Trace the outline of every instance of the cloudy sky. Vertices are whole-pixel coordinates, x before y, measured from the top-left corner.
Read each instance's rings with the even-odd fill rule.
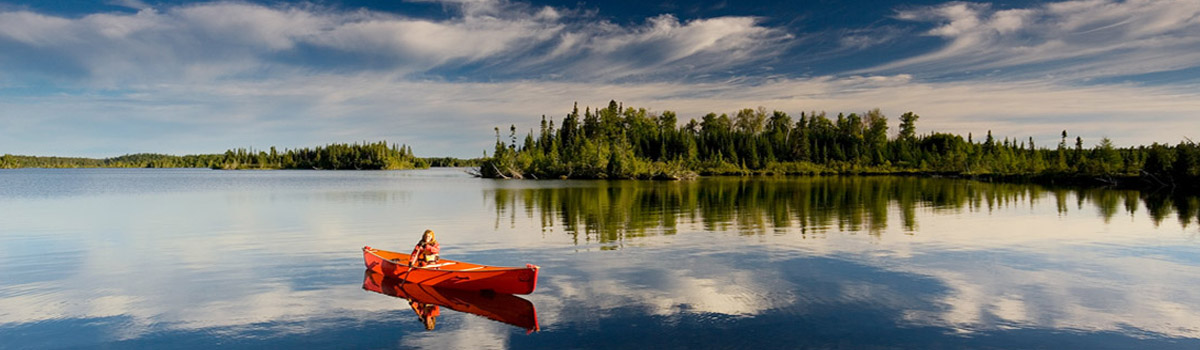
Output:
[[[0,154],[106,157],[130,153],[218,153],[233,147],[308,147],[327,143],[384,140],[412,145],[419,156],[480,157],[494,140],[493,127],[534,128],[542,115],[559,120],[577,100],[581,107],[606,105],[610,99],[653,111],[674,110],[685,120],[706,114],[761,106],[798,115],[801,111],[859,112],[878,107],[894,121],[906,110],[920,114],[919,132],[993,133],[1000,137],[1035,138],[1040,145],[1052,146],[1063,129],[1092,145],[1104,136],[1123,146],[1200,139],[1200,0],[1124,0],[964,2],[913,1],[738,1],[692,4],[652,1],[380,1],[336,0],[305,2],[112,0],[0,1]]]

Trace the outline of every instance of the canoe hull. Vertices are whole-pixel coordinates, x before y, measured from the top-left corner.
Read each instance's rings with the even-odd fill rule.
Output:
[[[367,269],[364,274],[363,289],[378,293],[421,303],[437,305],[461,312],[469,313],[522,328],[529,332],[537,331],[539,328],[534,305],[528,300],[510,294],[490,293],[442,288],[411,283],[402,283],[399,279],[391,278]]]
[[[409,267],[408,262],[408,255],[369,247],[363,247],[364,261],[366,268],[381,274],[385,277],[402,279],[406,282],[452,289],[476,291],[489,291],[510,294],[528,294],[534,292],[539,269],[537,265],[527,265],[523,267],[496,267],[443,259],[436,264],[426,267]]]

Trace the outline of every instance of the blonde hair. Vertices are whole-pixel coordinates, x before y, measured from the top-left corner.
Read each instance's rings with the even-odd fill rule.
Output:
[[[429,244],[435,244],[437,243],[434,231],[429,229],[427,229],[424,233],[422,239],[422,243]],[[425,239],[425,235],[428,235],[429,238],[427,242]]]

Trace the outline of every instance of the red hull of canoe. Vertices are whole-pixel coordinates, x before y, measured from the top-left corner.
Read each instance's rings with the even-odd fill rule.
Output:
[[[457,311],[476,315],[522,328],[530,333],[539,329],[534,305],[528,300],[510,294],[488,293],[441,288],[411,283],[401,283],[400,279],[388,278],[381,274],[367,269],[364,274],[363,289],[382,294],[426,304],[434,304]]]
[[[511,294],[529,294],[535,290],[539,266],[526,264],[526,267],[496,267],[443,259],[436,264],[423,267],[409,267],[408,261],[410,255],[368,247],[363,247],[364,261],[366,268],[391,278],[403,279],[410,283],[462,290],[483,291]]]

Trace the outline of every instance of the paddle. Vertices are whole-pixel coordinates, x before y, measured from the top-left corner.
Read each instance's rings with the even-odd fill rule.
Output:
[[[398,285],[402,287],[408,276],[411,272],[414,267],[415,259],[410,258],[410,260],[408,264],[409,268],[407,269],[405,275],[403,277]]]

